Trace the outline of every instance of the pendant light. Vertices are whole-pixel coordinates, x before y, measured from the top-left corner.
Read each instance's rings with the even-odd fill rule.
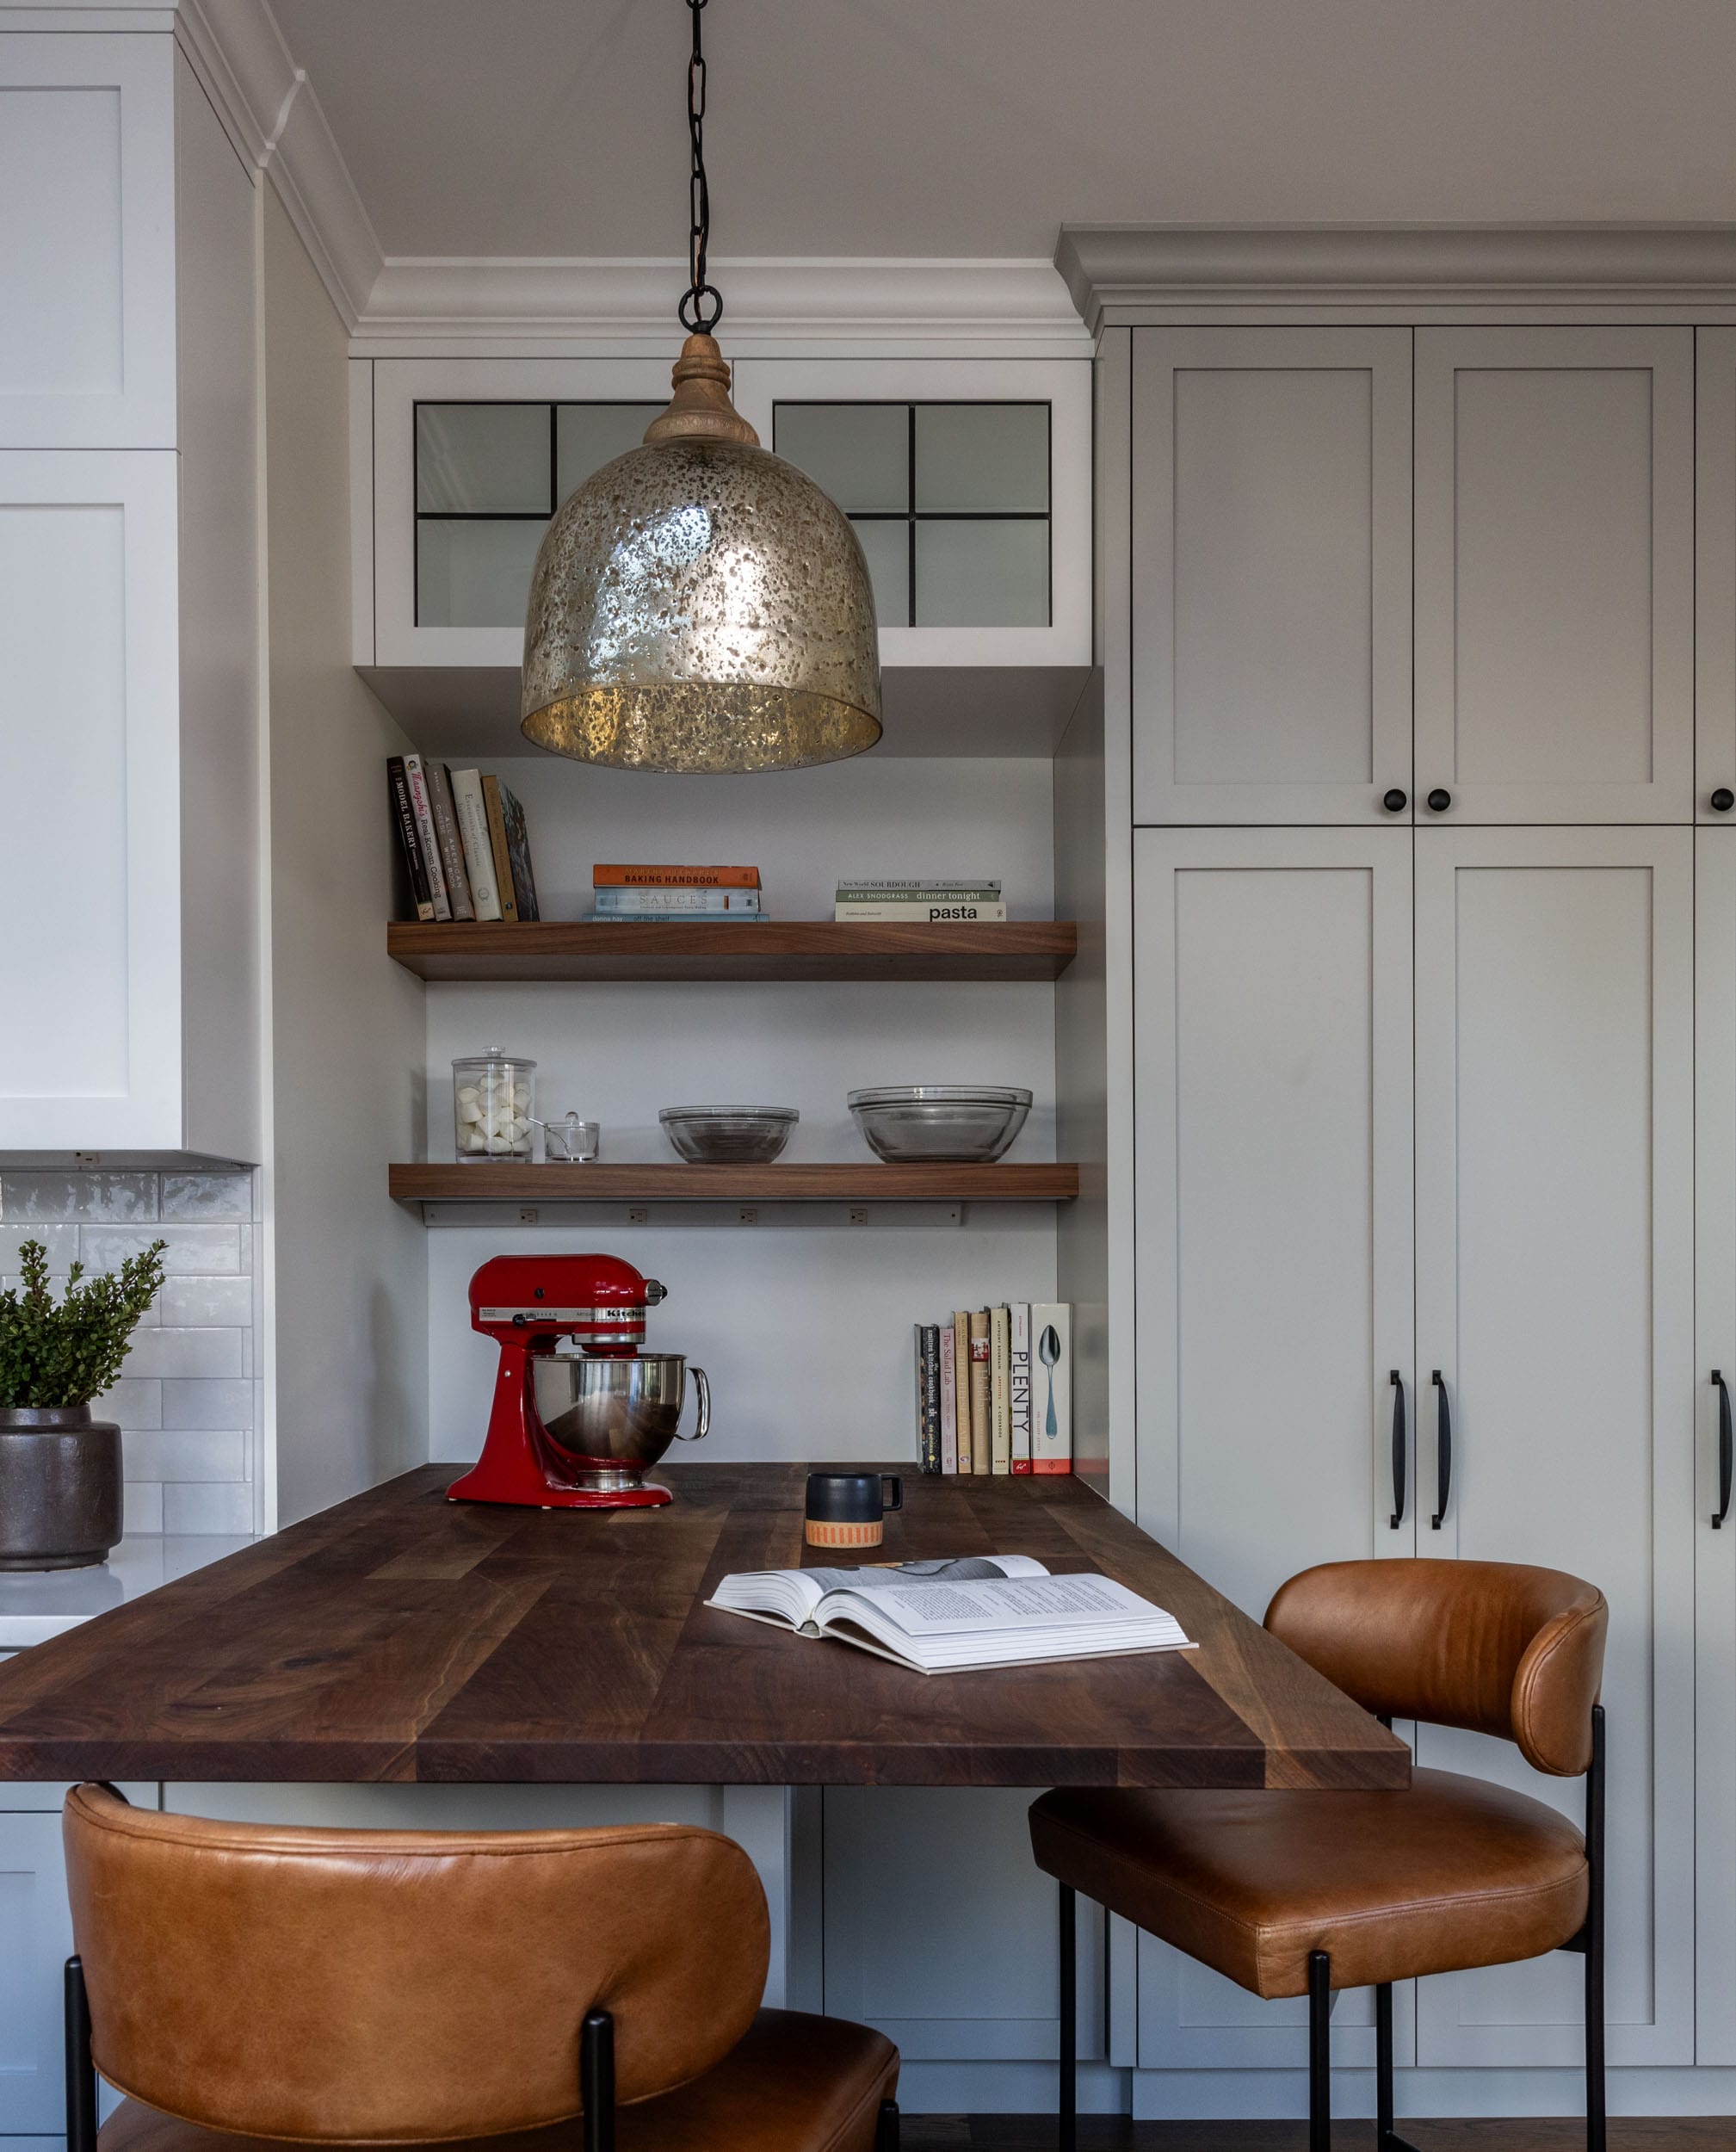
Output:
[[[805,766],[846,758],[872,746],[881,735],[877,633],[871,585],[860,544],[846,516],[803,472],[766,450],[729,400],[730,373],[712,333],[722,315],[722,297],[707,279],[709,211],[702,142],[706,76],[701,25],[707,0],[688,0],[693,30],[687,102],[691,145],[689,285],[676,310],[688,335],[673,372],[673,397],[637,448],[598,470],[559,507],[537,555],[526,621],[521,728],[534,744],[582,761],[664,772],[745,772]]]

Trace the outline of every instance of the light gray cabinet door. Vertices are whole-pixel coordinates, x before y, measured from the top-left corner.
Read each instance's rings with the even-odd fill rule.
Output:
[[[1133,341],[1134,819],[1140,823],[1379,823],[1411,818],[1411,332],[1405,329],[1247,328],[1136,330]],[[1382,805],[1387,792],[1405,795],[1396,811]]]
[[[1416,832],[1418,1353],[1422,1411],[1419,1553],[1552,1566],[1588,1577],[1609,1599],[1609,2056],[1616,2064],[1676,2064],[1693,2060],[1694,1508],[1692,832],[1531,828]],[[1418,2060],[1422,2066],[1576,2066],[1581,2056],[1579,1959],[1557,1957],[1418,1983]],[[1584,1785],[1533,1774],[1508,1742],[1424,1728],[1418,1760],[1512,1784],[1578,1817]],[[1438,1500],[1438,1370],[1451,1414],[1451,1486]]]
[[[1415,1468],[1407,1452],[1405,1500],[1395,1502],[1391,1448],[1397,1370],[1412,1429],[1411,831],[1273,830],[1136,832],[1137,1520],[1257,1619],[1282,1580],[1316,1561],[1414,1553]],[[1140,2066],[1298,2068],[1304,2062],[1304,2005],[1263,2002],[1146,1939],[1140,1970]],[[1345,1996],[1335,2019],[1341,2063],[1373,2062],[1367,1997]]]
[[[1696,331],[1696,819],[1713,825],[1736,823],[1736,330],[1702,328]]]
[[[1696,2061],[1702,2064],[1736,2064],[1736,1512],[1713,1526],[1723,1506],[1721,1462],[1721,1397],[1713,1370],[1736,1397],[1736,827],[1696,832],[1696,1487],[1694,1524],[1696,1606]]]
[[[1449,795],[1440,821],[1557,823],[1689,821],[1693,810],[1694,353],[1687,327],[1418,329],[1415,353],[1416,781],[1419,825],[1438,819],[1426,804],[1432,791]]]

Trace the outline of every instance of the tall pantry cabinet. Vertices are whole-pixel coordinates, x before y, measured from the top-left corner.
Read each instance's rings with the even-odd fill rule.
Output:
[[[1523,1561],[1584,1573],[1609,1597],[1610,2060],[1616,2067],[1736,2062],[1736,1517],[1718,1534],[1718,1368],[1736,1382],[1736,331],[1700,331],[1697,544],[1695,330],[1634,326],[1134,327],[1131,332],[1131,621],[1139,1518],[1257,1615],[1286,1574],[1333,1558]],[[1575,2069],[1582,2054],[1578,1962],[1566,1958],[1422,1982],[1400,2002],[1400,2058],[1421,2069]],[[1137,2061],[1145,2068],[1300,2068],[1300,2012],[1259,2003],[1143,1939]],[[1534,1775],[1504,1743],[1423,1728],[1418,1761],[1502,1779],[1578,1815],[1583,1789]],[[1372,2061],[1363,1999],[1346,1997],[1333,2032],[1341,2066]]]

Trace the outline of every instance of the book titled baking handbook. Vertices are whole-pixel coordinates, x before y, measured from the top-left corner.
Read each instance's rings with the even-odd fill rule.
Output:
[[[799,1636],[845,1642],[925,1674],[1193,1648],[1174,1617],[1110,1578],[1093,1574],[1054,1576],[1031,1556],[997,1555],[934,1560],[864,1568],[804,1568],[728,1574],[707,1605],[788,1629]]]

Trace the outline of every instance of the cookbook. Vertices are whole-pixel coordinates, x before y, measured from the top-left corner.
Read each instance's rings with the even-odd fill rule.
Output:
[[[1114,1580],[1097,1574],[1053,1575],[1033,1557],[1004,1555],[932,1560],[865,1568],[812,1568],[735,1574],[723,1578],[707,1605],[788,1629],[799,1636],[845,1642],[925,1674],[1194,1648],[1173,1617]]]

